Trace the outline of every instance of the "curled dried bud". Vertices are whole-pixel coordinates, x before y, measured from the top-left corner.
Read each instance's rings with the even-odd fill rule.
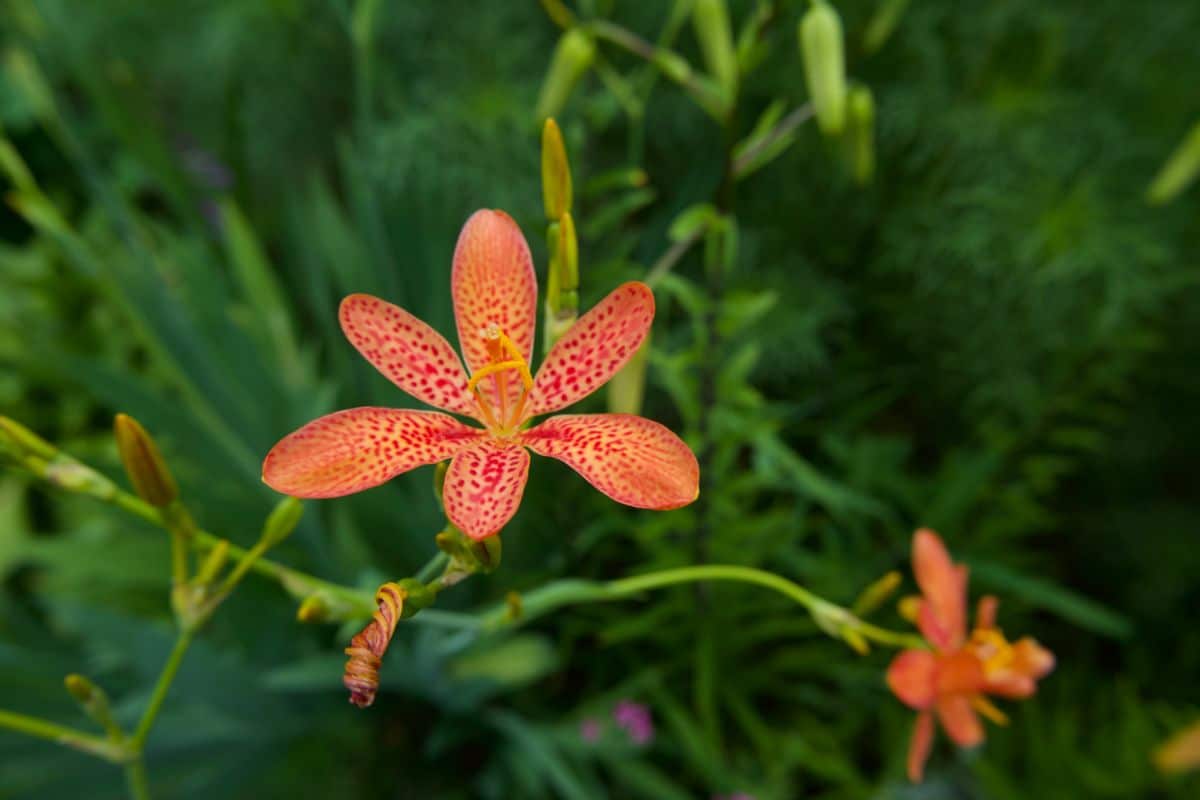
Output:
[[[349,647],[344,651],[349,657],[344,670],[343,684],[351,693],[350,702],[363,709],[373,704],[379,685],[379,669],[402,612],[407,592],[405,588],[395,583],[387,583],[378,588],[375,598],[378,608],[369,624],[353,638]]]
[[[838,135],[844,126],[846,98],[846,79],[842,25],[837,12],[825,1],[817,0],[800,22],[799,36],[807,84],[820,129],[825,135]]]
[[[139,422],[125,414],[117,414],[114,421],[114,430],[121,459],[136,493],[150,505],[160,508],[168,506],[178,498],[178,489],[174,479],[166,465],[156,444]]]
[[[536,114],[539,119],[555,116],[565,105],[571,91],[582,76],[591,66],[595,56],[595,44],[587,33],[578,28],[571,28],[561,37],[556,47],[545,79],[538,98]]]
[[[570,211],[572,203],[572,178],[561,132],[554,118],[547,118],[543,127],[541,163],[545,213],[548,220],[554,222]]]

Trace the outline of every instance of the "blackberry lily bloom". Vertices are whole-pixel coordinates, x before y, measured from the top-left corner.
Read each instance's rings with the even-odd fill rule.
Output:
[[[887,672],[887,685],[901,701],[918,712],[908,755],[907,772],[911,781],[920,782],[934,737],[934,713],[949,737],[960,747],[972,747],[984,741],[984,731],[976,712],[1002,725],[1008,718],[986,698],[986,694],[1021,700],[1034,694],[1037,681],[1054,669],[1055,657],[1029,636],[1010,644],[995,624],[997,600],[989,595],[980,599],[974,630],[967,636],[967,566],[954,563],[939,536],[924,528],[914,534],[912,555],[915,576],[923,596],[907,599],[905,614],[913,618],[932,650],[905,650],[895,657]]]
[[[644,283],[629,282],[616,289],[576,322],[551,349],[535,376],[529,371],[537,308],[537,285],[529,248],[517,224],[504,212],[482,209],[471,216],[460,233],[453,258],[451,288],[459,338],[469,375],[449,343],[434,329],[401,308],[362,293],[344,299],[338,316],[347,338],[371,364],[405,392],[428,405],[481,422],[482,430],[439,412],[372,407],[352,408],[319,418],[282,439],[268,454],[263,465],[263,481],[279,492],[305,498],[338,497],[371,488],[415,467],[451,459],[442,494],[450,522],[477,541],[498,533],[517,511],[527,479],[531,451],[564,461],[609,498],[633,507],[664,510],[685,506],[698,496],[698,462],[686,443],[664,426],[639,416],[622,414],[556,415],[529,429],[525,424],[533,417],[557,411],[599,390],[634,354],[649,333],[654,313],[654,295]]]

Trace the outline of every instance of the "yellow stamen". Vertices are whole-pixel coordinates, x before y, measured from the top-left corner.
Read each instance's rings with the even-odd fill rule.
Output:
[[[976,629],[972,634],[971,647],[982,660],[985,674],[993,674],[1009,667],[1015,656],[1012,646],[998,629]]]
[[[971,703],[972,707],[985,717],[994,723],[1003,726],[1008,724],[1009,720],[1006,714],[999,709],[989,700],[981,695],[976,695],[971,698]]]
[[[533,377],[524,356],[507,335],[493,324],[482,333],[492,362],[482,367],[473,374],[468,383],[468,391],[475,392],[486,426],[494,431],[506,434],[520,422],[528,395],[533,386]],[[513,414],[509,414],[507,383],[509,370],[516,369],[522,380],[522,389],[518,397]],[[486,396],[478,387],[480,380],[492,376],[500,409],[498,415]]]

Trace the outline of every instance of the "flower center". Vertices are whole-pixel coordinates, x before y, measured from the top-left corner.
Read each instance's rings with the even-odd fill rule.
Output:
[[[522,421],[528,395],[533,385],[533,379],[528,364],[522,354],[498,325],[492,323],[481,331],[489,354],[489,362],[471,374],[467,390],[473,393],[484,421],[491,432],[500,436],[509,436],[515,431]],[[514,370],[521,383],[516,398],[510,398],[510,379]],[[494,392],[485,391],[489,378]]]
[[[1013,647],[999,630],[993,629],[976,629],[972,634],[970,647],[982,662],[985,674],[994,675],[1009,668],[1015,657]]]

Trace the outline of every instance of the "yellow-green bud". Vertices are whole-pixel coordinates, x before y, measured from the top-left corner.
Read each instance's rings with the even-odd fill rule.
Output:
[[[299,622],[311,624],[327,621],[330,616],[331,608],[322,595],[318,593],[306,597],[299,606],[296,617]]]
[[[541,163],[545,213],[548,220],[554,222],[570,211],[572,204],[572,178],[561,132],[554,118],[547,118],[543,127]]]
[[[117,414],[114,421],[114,431],[121,459],[135,491],[144,501],[155,507],[165,508],[178,498],[178,488],[155,442],[136,420],[125,414]]]
[[[70,674],[65,677],[64,682],[65,687],[69,693],[73,696],[76,701],[85,706],[91,703],[100,691],[89,679],[82,675],[76,674]]]
[[[872,92],[866,86],[855,86],[850,90],[847,101],[848,127],[848,145],[854,179],[860,184],[870,183],[875,167],[875,107]]]
[[[632,357],[609,381],[607,392],[608,412],[637,415],[641,413],[644,396],[646,372],[650,347],[650,337],[648,336]]]
[[[869,54],[875,52],[884,44],[894,31],[911,0],[882,0],[879,6],[867,25],[863,39],[863,45],[865,52]]]
[[[802,18],[799,28],[799,37],[808,88],[819,126],[823,133],[830,136],[839,134],[844,126],[846,98],[846,79],[842,25],[837,12],[824,0],[817,0]]]
[[[26,427],[6,416],[0,416],[0,438],[6,441],[10,449],[18,456],[31,455],[41,459],[49,460],[55,457],[57,451],[52,445],[32,432]]]
[[[578,28],[574,28],[564,33],[557,45],[539,95],[535,116],[540,119],[556,116],[565,105],[572,89],[583,75],[592,65],[595,54],[595,44],[588,34]]]
[[[892,596],[902,583],[902,577],[899,572],[894,570],[887,573],[864,589],[854,603],[852,607],[853,613],[858,616],[865,616],[878,608]]]
[[[565,213],[558,222],[548,226],[547,237],[551,256],[549,265],[545,306],[546,316],[546,351],[574,324],[578,316],[578,291],[579,279],[578,256],[578,242],[573,218],[570,213]]]
[[[269,515],[264,525],[261,541],[268,547],[276,546],[290,536],[298,524],[303,514],[303,503],[295,497],[286,497],[278,503]]]
[[[725,0],[694,0],[692,11],[692,22],[709,71],[714,77],[730,102],[736,93],[738,84],[738,64]]]
[[[1161,205],[1167,203],[1187,188],[1190,183],[1200,174],[1200,123],[1196,123],[1160,170],[1147,191],[1146,201],[1154,205]]]

